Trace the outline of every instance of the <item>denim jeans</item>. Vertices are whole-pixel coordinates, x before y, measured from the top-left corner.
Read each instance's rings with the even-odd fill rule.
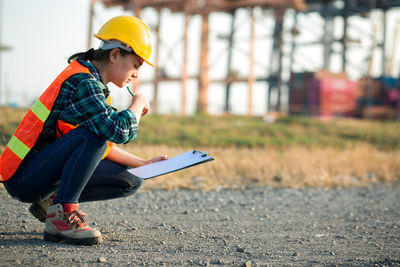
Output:
[[[69,132],[49,145],[37,154],[22,163],[15,174],[9,180],[4,183],[6,190],[15,198],[23,202],[33,203],[47,198],[56,193],[56,198],[52,201],[55,203],[73,203],[111,199],[127,196],[136,192],[141,185],[142,180],[128,172],[126,167],[107,160],[100,160],[107,146],[107,141],[84,127],[81,126]]]

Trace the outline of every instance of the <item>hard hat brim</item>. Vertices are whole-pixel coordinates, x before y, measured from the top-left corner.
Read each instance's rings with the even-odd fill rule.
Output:
[[[157,66],[146,59],[142,58],[146,63],[152,67],[156,67]]]

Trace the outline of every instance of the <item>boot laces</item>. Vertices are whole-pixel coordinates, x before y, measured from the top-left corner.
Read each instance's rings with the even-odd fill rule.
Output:
[[[71,213],[65,213],[67,221],[70,224],[78,227],[79,228],[87,226],[87,223],[85,219],[86,214],[82,212],[76,211],[75,211]]]

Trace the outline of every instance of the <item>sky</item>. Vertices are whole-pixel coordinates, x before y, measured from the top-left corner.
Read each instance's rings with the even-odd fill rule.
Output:
[[[1,0],[0,23],[0,43],[10,46],[12,50],[1,53],[1,81],[2,97],[7,90],[7,98],[1,97],[0,104],[6,102],[28,107],[66,66],[68,57],[74,53],[87,50],[90,0]],[[160,60],[167,73],[173,76],[179,76],[182,66],[182,48],[183,16],[164,9],[162,13],[161,40]],[[215,13],[210,16],[210,52],[209,59],[210,69],[209,74],[210,78],[223,78],[227,71],[227,42],[218,37],[228,34],[230,26],[230,16],[220,13]],[[256,76],[264,76],[268,74],[269,57],[272,41],[267,36],[274,29],[270,13],[256,9],[256,63],[255,70]],[[249,13],[245,10],[241,10],[237,13],[236,26],[237,30],[235,36],[236,44],[233,56],[233,68],[241,76],[247,76],[249,69],[248,55],[249,23]],[[179,83],[161,83],[159,93],[159,112],[172,113],[180,113],[180,90]],[[194,16],[189,24],[189,63],[188,70],[190,76],[198,73],[201,18]],[[316,71],[322,64],[322,48],[317,46],[300,49],[299,58],[294,68],[298,71]],[[299,16],[298,24],[302,30],[300,38],[305,41],[315,40],[323,34],[323,22],[318,15]],[[349,31],[354,39],[359,39],[363,46],[371,46],[370,36],[373,32],[373,25],[362,18],[351,18]],[[371,51],[355,47],[349,50],[354,66],[349,67],[349,77],[357,80],[365,71],[366,67],[364,60]],[[234,113],[243,114],[247,113],[247,85],[238,83],[232,86],[231,105]],[[95,7],[95,15],[92,33],[96,32],[104,22],[113,17],[130,13],[119,8],[107,9],[99,2]],[[224,107],[225,85],[212,84],[209,89],[209,113],[221,113]],[[254,114],[264,114],[266,105],[266,83],[256,83],[254,90]],[[122,108],[128,104],[129,96],[125,90],[110,85],[115,106]],[[188,81],[188,113],[192,113],[196,107],[197,85],[196,81]],[[400,17],[397,9],[388,13],[389,35],[394,36],[396,23]],[[142,19],[153,29],[156,21],[156,12],[151,9],[145,9],[142,13]],[[144,64],[139,73],[141,81],[150,80],[155,70]],[[152,84],[142,83],[139,88],[149,99],[153,98]],[[332,71],[340,71],[340,56],[335,56],[332,61]],[[376,75],[380,72],[379,52],[377,52],[373,70]],[[338,21],[335,35],[340,36],[341,22]],[[377,21],[381,14],[377,13],[372,15],[372,21]],[[92,46],[97,48],[99,41],[92,37]],[[289,19],[285,28],[290,29],[293,22]],[[398,54],[395,60],[395,71],[398,67]],[[386,51],[392,52],[390,40]],[[290,51],[290,46],[286,46],[284,51]],[[287,32],[284,38],[290,38]],[[154,52],[152,58],[154,62]]]

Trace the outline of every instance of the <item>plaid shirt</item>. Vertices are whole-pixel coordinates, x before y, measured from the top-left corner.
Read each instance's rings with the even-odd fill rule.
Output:
[[[54,104],[51,112],[44,125],[43,130],[34,146],[26,157],[30,157],[38,152],[57,139],[56,133],[57,121],[60,120],[74,125],[78,124],[87,128],[98,135],[114,143],[126,143],[133,139],[137,136],[138,127],[136,118],[133,112],[129,110],[118,112],[112,107],[105,102],[110,93],[108,89],[103,83],[101,76],[97,69],[90,63],[86,61],[78,60],[79,63],[89,68],[92,75],[85,73],[80,73],[73,75],[64,81],[62,85],[58,96]]]

